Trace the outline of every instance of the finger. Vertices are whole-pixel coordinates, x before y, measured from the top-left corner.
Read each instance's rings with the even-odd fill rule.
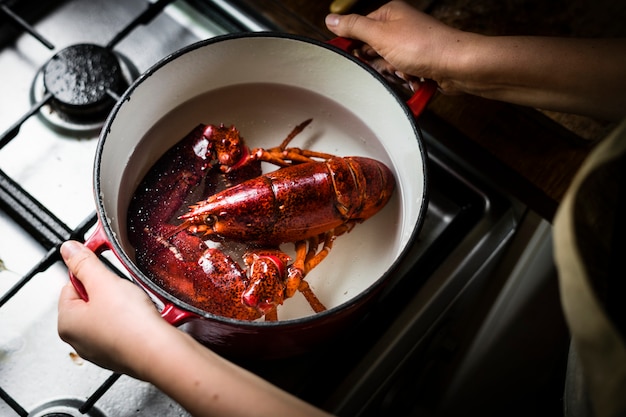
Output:
[[[374,58],[379,57],[379,55],[377,51],[369,45],[367,44],[363,44],[359,49],[359,54],[364,57],[370,58]]]
[[[87,291],[94,286],[96,282],[106,276],[110,272],[92,251],[79,242],[70,240],[63,243],[60,249],[62,257],[69,270],[85,287]]]
[[[83,300],[82,298],[75,288],[71,281],[68,281],[67,284],[62,287],[59,298],[59,303],[64,305],[67,303],[71,303],[77,300]]]

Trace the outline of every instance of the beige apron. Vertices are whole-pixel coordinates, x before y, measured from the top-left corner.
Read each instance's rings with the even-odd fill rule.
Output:
[[[626,416],[626,316],[626,292],[620,290],[626,288],[626,174],[626,119],[614,132],[596,147],[575,177],[557,213],[554,223],[554,247],[560,285],[562,303],[571,334],[572,347],[578,359],[582,377],[593,417]],[[571,409],[568,415],[580,415],[585,414]]]

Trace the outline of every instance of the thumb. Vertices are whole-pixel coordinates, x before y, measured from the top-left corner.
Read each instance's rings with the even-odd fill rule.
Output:
[[[377,23],[377,21],[361,15],[356,14],[340,15],[332,13],[326,16],[325,23],[328,29],[339,36],[355,39],[362,41],[365,43],[370,43],[370,37],[372,37],[372,30]]]
[[[70,240],[63,243],[60,248],[61,255],[69,270],[79,282],[76,285],[82,284],[87,293],[94,284],[94,280],[101,279],[100,277],[105,276],[108,270],[100,261],[94,253],[81,243],[77,241]]]

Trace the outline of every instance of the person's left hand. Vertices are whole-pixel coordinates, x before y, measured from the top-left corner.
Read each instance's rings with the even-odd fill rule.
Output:
[[[88,301],[83,300],[70,282],[61,290],[58,307],[58,332],[61,338],[74,347],[80,356],[103,367],[119,372],[135,375],[140,371],[142,363],[142,348],[145,343],[158,337],[167,328],[171,327],[161,317],[147,294],[134,284],[129,281],[119,277],[107,268],[92,251],[76,241],[67,241],[61,247],[61,254],[68,268],[83,285],[88,295]]]

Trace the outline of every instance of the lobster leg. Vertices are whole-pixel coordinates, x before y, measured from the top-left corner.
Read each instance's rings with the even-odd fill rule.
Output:
[[[315,312],[325,311],[326,307],[321,302],[313,292],[305,278],[308,273],[325,259],[332,249],[333,244],[336,237],[350,231],[354,226],[355,222],[349,222],[322,235],[311,238],[306,241],[300,241],[296,242],[296,258],[290,269],[288,279],[286,285],[287,289],[297,288],[303,295]],[[318,251],[320,237],[324,236],[322,249]],[[286,297],[292,297],[296,290],[291,290],[290,294],[286,289]]]
[[[300,163],[312,162],[316,158],[326,160],[331,158],[335,155],[292,147],[287,147],[290,142],[310,124],[313,119],[308,119],[295,127],[283,141],[279,146],[267,149],[261,148],[257,148],[251,151],[250,159],[271,163],[277,166],[284,167]]]
[[[292,297],[296,290],[300,291],[315,312],[325,311],[326,308],[313,292],[309,285],[305,280],[306,275],[326,257],[330,251],[335,237],[334,233],[330,232],[324,234],[323,248],[318,253],[319,241],[319,235],[309,239],[296,242],[296,258],[293,263],[289,268],[285,285],[286,287],[286,297]]]
[[[324,160],[332,159],[334,155],[326,153],[292,147],[293,148],[288,148],[283,151],[284,158],[294,161],[304,162],[308,162],[312,161],[316,158]]]
[[[322,304],[314,293],[310,288],[309,284],[304,280],[302,280],[298,289],[303,295],[316,313],[318,313],[326,310],[326,307]]]
[[[276,147],[265,150],[260,148],[253,151],[254,158],[260,161],[268,162],[281,167],[284,167],[296,164],[311,162],[315,161],[315,158],[325,160],[331,159],[335,155],[297,148],[295,147],[282,149],[281,147]]]
[[[324,234],[310,239],[309,242],[309,249],[301,266],[304,276],[305,276],[325,259],[332,249],[334,241],[337,237],[353,229],[355,222],[347,222],[347,223]],[[317,249],[319,246],[319,237],[324,236],[323,245],[322,249],[318,252]]]
[[[264,317],[265,321],[277,321],[278,319],[277,309],[275,306],[274,308],[266,313]]]
[[[304,266],[305,275],[322,262],[330,252],[332,248],[333,243],[337,235],[333,231],[325,233],[325,236],[322,249],[318,253],[317,248],[319,245],[314,246],[310,245],[309,249]]]
[[[285,291],[286,297],[292,297],[299,288],[301,282],[305,274],[305,261],[307,254],[307,241],[303,240],[301,241],[295,242],[295,246],[296,256],[293,264],[289,266],[287,279],[285,281]]]
[[[283,152],[274,148],[266,150],[266,149],[259,148],[254,150],[253,150],[251,154],[254,159],[260,161],[267,162],[280,167],[286,167],[292,165],[292,163],[288,162],[286,158],[284,157]]]

